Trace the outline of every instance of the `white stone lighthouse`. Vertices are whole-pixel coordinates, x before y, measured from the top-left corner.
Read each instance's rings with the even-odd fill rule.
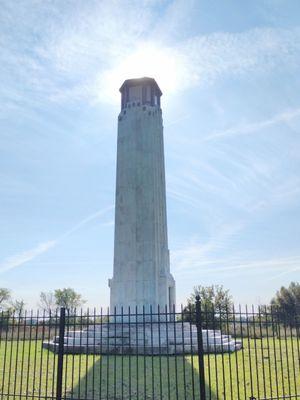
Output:
[[[121,110],[118,120],[117,169],[116,190],[114,267],[113,278],[108,281],[111,291],[110,306],[110,314],[118,313],[114,317],[106,318],[89,325],[82,330],[67,330],[63,338],[64,352],[74,354],[123,354],[150,355],[197,354],[199,333],[195,325],[176,319],[176,315],[171,313],[175,300],[175,282],[170,272],[167,232],[166,199],[162,116],[160,105],[161,91],[153,78],[127,79],[120,88],[122,97]],[[202,335],[204,352],[231,352],[239,349],[243,346],[229,335],[223,335],[221,331],[203,330]],[[43,342],[43,347],[58,352],[61,345],[58,335],[52,340]],[[153,314],[148,315],[151,305]],[[158,305],[161,313],[158,317]],[[139,316],[135,315],[137,307]]]
[[[170,272],[170,267],[167,230],[166,197],[163,134],[162,112],[160,104],[161,90],[153,78],[127,79],[120,88],[121,96],[121,110],[118,119],[117,166],[116,189],[114,259],[113,278],[109,280],[111,313],[116,308],[118,313],[122,308],[127,314],[129,305],[133,313],[137,305],[139,312],[144,305],[148,313],[151,305],[156,312],[158,304],[162,309],[174,307],[175,301],[175,281]]]

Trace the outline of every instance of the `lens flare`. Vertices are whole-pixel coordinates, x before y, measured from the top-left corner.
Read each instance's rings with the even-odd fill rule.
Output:
[[[125,79],[146,77],[154,77],[162,90],[172,94],[180,88],[180,84],[185,75],[184,61],[181,55],[177,54],[174,49],[158,47],[152,44],[142,44],[135,51],[120,58],[118,63],[111,68],[101,73],[97,82],[98,99],[113,102],[119,101],[119,97],[116,91],[116,85],[121,85]]]

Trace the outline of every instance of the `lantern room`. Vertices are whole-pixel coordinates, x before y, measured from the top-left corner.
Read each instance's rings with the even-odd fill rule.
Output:
[[[133,105],[145,105],[156,106],[160,108],[160,98],[162,94],[161,90],[156,82],[153,78],[144,77],[142,78],[125,80],[123,84],[120,89],[121,95],[121,109],[126,108],[128,104],[136,103]]]

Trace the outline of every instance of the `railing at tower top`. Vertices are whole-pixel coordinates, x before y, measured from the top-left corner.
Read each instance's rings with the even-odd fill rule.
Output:
[[[82,311],[63,309],[51,312],[25,312],[21,314],[6,312],[0,313],[0,399],[83,399],[87,400],[126,399],[166,399],[170,400],[205,399],[300,399],[300,332],[299,315],[285,315],[274,309],[226,309],[218,310],[202,307],[199,301],[179,311],[158,308],[149,312],[128,309],[112,313],[93,310]]]

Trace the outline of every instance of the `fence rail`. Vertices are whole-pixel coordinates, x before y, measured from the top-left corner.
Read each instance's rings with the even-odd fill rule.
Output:
[[[261,400],[300,399],[300,331],[299,316],[282,315],[279,311],[270,308],[217,310],[201,307],[198,299],[190,308],[183,308],[179,311],[166,309],[120,310],[112,313],[93,310],[81,311],[61,309],[53,312],[26,312],[19,314],[4,312],[0,315],[0,399],[70,399],[74,400],[145,399],[191,400],[196,399],[244,399]]]

